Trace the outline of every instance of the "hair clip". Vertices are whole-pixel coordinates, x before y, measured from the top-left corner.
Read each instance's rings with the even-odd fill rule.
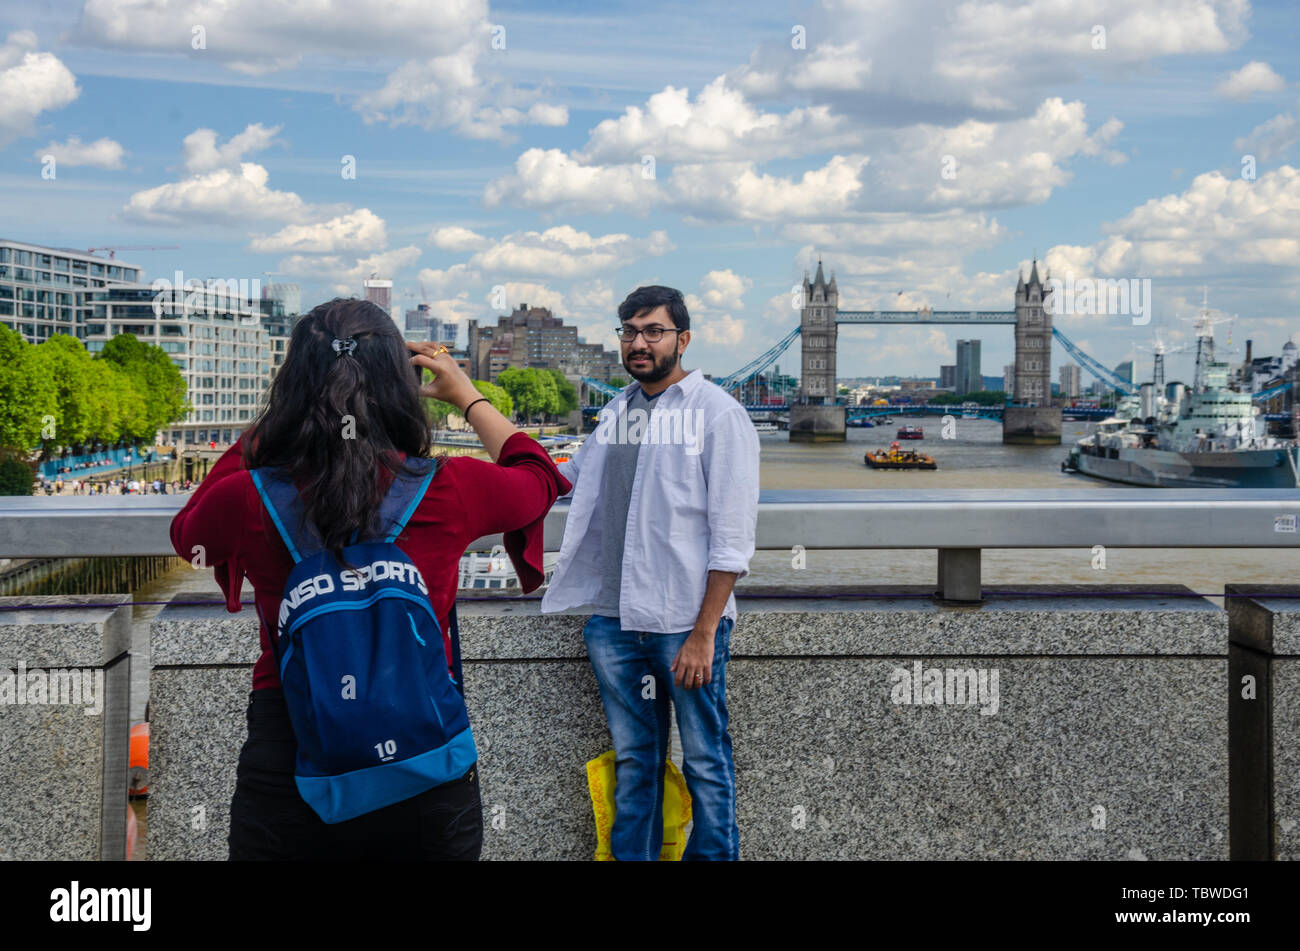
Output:
[[[340,356],[345,352],[352,355],[358,345],[356,339],[352,337],[342,338],[343,339],[335,338],[332,342],[332,349]]]

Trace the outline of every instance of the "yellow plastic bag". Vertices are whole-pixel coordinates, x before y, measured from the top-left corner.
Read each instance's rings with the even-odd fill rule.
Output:
[[[586,764],[588,783],[596,820],[597,840],[596,861],[612,861],[610,838],[615,811],[615,751],[611,750]],[[680,861],[686,845],[685,828],[691,818],[691,799],[683,776],[672,761],[667,760],[663,808],[664,832],[659,861]]]

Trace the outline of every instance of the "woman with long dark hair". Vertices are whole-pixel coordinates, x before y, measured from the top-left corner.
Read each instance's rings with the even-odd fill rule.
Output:
[[[477,433],[492,461],[440,456],[431,481],[396,544],[420,570],[443,636],[449,669],[453,664],[449,623],[459,579],[460,557],[476,538],[500,532],[525,592],[542,582],[542,523],[549,506],[572,488],[536,441],[519,431],[481,395],[443,347],[405,341],[389,316],[373,303],[339,298],[315,308],[295,325],[284,362],[256,419],[211,471],[171,524],[171,538],[177,553],[198,566],[214,567],[230,611],[238,611],[243,577],[250,579],[259,616],[262,654],[255,666],[248,710],[248,737],[239,757],[229,836],[230,859],[315,859],[370,858],[478,859],[483,838],[476,764],[461,777],[416,796],[342,822],[326,824],[300,796],[294,777],[297,747],[276,667],[272,641],[284,586],[295,563],[263,503],[249,470],[282,466],[299,490],[306,517],[324,545],[342,563],[344,546],[377,533],[379,506],[397,474],[408,471],[406,460],[430,454],[430,427],[422,396],[454,404]],[[420,385],[414,366],[434,371],[433,381]]]

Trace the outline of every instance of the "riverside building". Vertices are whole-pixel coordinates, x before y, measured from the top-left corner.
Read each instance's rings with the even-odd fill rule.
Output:
[[[186,381],[188,398],[193,407],[183,422],[176,422],[160,433],[162,441],[182,447],[208,444],[229,445],[251,422],[270,380],[273,348],[268,325],[277,329],[276,337],[285,339],[289,328],[280,300],[252,300],[228,293],[223,286],[156,289],[152,285],[136,284],[92,291],[84,341],[87,351],[99,352],[111,337],[129,332],[145,343],[156,345],[169,355]]]
[[[99,257],[86,251],[51,247],[0,238],[0,322],[22,335],[28,343],[37,344],[59,333],[82,339],[90,306],[88,295],[94,290],[140,281],[141,268],[116,259]]]

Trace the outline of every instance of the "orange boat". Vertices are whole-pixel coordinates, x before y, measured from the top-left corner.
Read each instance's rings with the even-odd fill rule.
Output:
[[[149,741],[150,733],[149,723],[145,721],[136,725],[130,729],[129,760],[129,785],[128,792],[129,798],[140,798],[148,796]]]
[[[938,467],[933,457],[913,450],[901,450],[899,442],[893,441],[887,450],[867,451],[864,455],[864,462],[868,467],[880,469],[917,469],[934,470]]]

